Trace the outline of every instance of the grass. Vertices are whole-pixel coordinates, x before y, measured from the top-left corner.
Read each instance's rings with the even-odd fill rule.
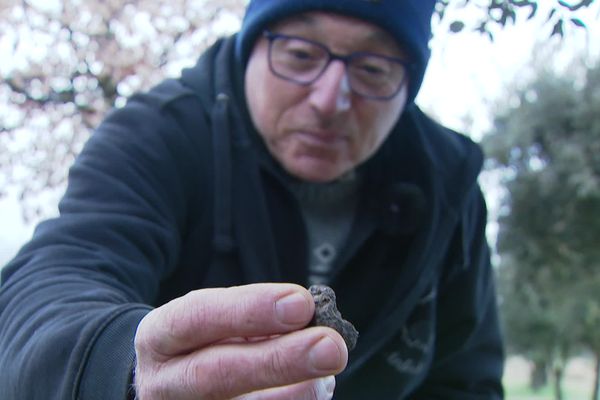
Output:
[[[506,400],[554,400],[554,395],[551,380],[548,385],[537,391],[532,391],[529,387],[528,382],[531,365],[525,360],[519,357],[510,357],[507,361],[505,370],[504,383],[506,394]],[[591,399],[592,388],[593,384],[593,365],[590,360],[582,359],[574,359],[567,367],[562,384],[563,394],[563,400],[587,400]]]
[[[504,388],[506,389],[506,400],[554,400],[554,394],[551,386],[546,386],[537,391],[531,391],[527,385],[514,385],[512,386],[508,385]],[[566,388],[563,388],[563,400],[587,400],[591,398],[590,391],[585,388],[577,388],[570,387]]]

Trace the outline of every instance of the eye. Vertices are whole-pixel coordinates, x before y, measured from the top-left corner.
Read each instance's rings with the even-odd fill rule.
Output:
[[[287,52],[290,57],[293,57],[299,60],[309,60],[313,58],[313,57],[310,53],[305,50],[299,49],[288,49]]]
[[[385,73],[385,72],[381,67],[373,65],[372,65],[365,64],[360,66],[360,68],[363,72],[368,74],[371,75],[380,75]]]
[[[362,74],[369,75],[374,77],[382,75],[388,74],[390,70],[388,63],[382,59],[380,60],[373,57],[366,57],[361,59],[357,59],[352,65],[353,69]]]
[[[316,46],[301,42],[297,41],[292,41],[287,44],[283,50],[284,50],[287,56],[294,59],[298,61],[309,61],[316,60],[320,58],[320,54],[319,50]]]
[[[288,74],[293,74],[295,79],[303,79],[308,80],[309,78],[297,74],[315,74],[327,59],[327,54],[321,47],[312,42],[297,38],[283,37],[274,42],[271,55],[272,64],[279,73]]]

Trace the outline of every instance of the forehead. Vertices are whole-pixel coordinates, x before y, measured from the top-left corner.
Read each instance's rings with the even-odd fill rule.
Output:
[[[400,47],[394,38],[384,30],[372,23],[361,19],[333,13],[321,12],[307,12],[283,19],[270,27],[278,32],[293,35],[298,35],[328,44],[345,48],[358,48],[362,50],[374,49],[379,50],[383,49],[398,55],[404,54]]]

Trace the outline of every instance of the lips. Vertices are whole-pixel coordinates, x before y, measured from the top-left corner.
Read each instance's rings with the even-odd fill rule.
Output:
[[[339,132],[327,131],[303,130],[293,131],[292,135],[297,137],[309,144],[316,146],[331,146],[339,144],[347,141],[347,137]]]

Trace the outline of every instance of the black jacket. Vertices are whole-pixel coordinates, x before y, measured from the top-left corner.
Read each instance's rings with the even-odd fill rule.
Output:
[[[306,233],[299,207],[285,184],[284,173],[268,154],[251,125],[242,97],[242,72],[233,60],[232,39],[219,42],[177,80],[168,80],[147,93],[134,96],[125,107],[110,114],[92,136],[70,171],[68,190],[60,203],[60,216],[39,225],[33,238],[3,270],[0,298],[0,385],[5,399],[126,399],[134,357],[133,340],[138,321],[153,307],[198,288],[268,281],[307,283]],[[337,379],[336,399],[500,399],[503,353],[496,312],[493,276],[485,236],[486,208],[476,180],[482,163],[482,153],[469,139],[440,126],[411,105],[376,156],[360,167],[367,177],[350,238],[334,270],[333,283],[343,315],[356,325],[361,334],[356,349],[350,354],[348,368]]]

